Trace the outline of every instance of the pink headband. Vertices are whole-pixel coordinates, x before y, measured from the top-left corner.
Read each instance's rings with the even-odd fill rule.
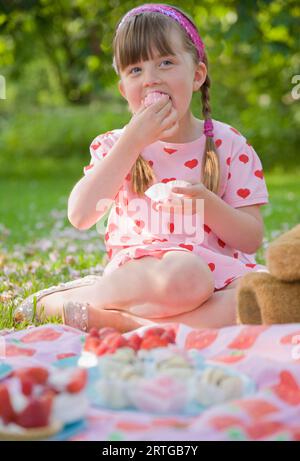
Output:
[[[204,49],[204,44],[201,39],[197,30],[187,17],[173,8],[162,4],[146,4],[146,5],[134,8],[127,13],[123,18],[119,24],[117,30],[129,17],[137,15],[145,11],[154,12],[158,12],[162,14],[166,15],[172,18],[182,26],[186,31],[197,49],[199,58],[201,60],[203,59]]]
[[[172,18],[184,28],[197,49],[198,53],[199,60],[203,61],[204,51],[204,44],[197,30],[188,18],[180,12],[169,6],[162,4],[148,4],[135,8],[126,13],[118,25],[117,31],[128,18],[139,14],[143,12],[158,12]],[[204,123],[204,132],[205,136],[209,137],[213,137],[213,123],[211,119],[206,119]]]

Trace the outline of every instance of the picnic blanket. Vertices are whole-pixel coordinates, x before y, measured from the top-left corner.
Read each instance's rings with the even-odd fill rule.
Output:
[[[300,440],[300,324],[294,324],[263,326],[236,326],[219,329],[200,329],[194,330],[181,324],[172,324],[177,331],[176,342],[181,348],[198,349],[205,359],[227,366],[246,374],[256,382],[256,392],[244,398],[212,407],[196,415],[190,416],[161,416],[134,411],[105,410],[91,407],[88,413],[87,422],[84,428],[68,439],[71,440],[124,441],[133,440],[152,441],[244,440]],[[30,365],[50,365],[67,357],[72,357],[80,354],[85,335],[79,331],[64,325],[50,324],[11,333],[0,338],[0,346],[5,353],[0,362],[11,365],[14,369]],[[135,331],[142,333],[144,327]]]

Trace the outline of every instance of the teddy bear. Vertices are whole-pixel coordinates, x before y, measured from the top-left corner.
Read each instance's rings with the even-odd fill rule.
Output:
[[[266,265],[269,272],[255,272],[244,275],[239,281],[237,288],[237,322],[241,324],[272,324],[295,323],[300,322],[300,223],[288,231],[276,238],[268,247],[266,251]]]

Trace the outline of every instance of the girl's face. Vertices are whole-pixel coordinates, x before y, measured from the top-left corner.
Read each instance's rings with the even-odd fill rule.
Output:
[[[140,109],[147,94],[156,91],[164,92],[170,96],[174,107],[178,113],[179,122],[189,110],[193,92],[199,90],[206,78],[207,71],[205,64],[201,62],[196,67],[191,55],[184,50],[181,42],[181,38],[177,31],[173,29],[170,36],[176,55],[160,56],[154,50],[154,59],[147,61],[143,61],[130,65],[120,72],[119,90],[122,95],[128,102],[130,111],[134,114]]]

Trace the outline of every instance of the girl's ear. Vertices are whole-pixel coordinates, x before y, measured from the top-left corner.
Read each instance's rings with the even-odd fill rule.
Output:
[[[194,73],[195,71],[193,85],[193,89],[194,91],[198,91],[201,87],[205,81],[206,79],[207,74],[207,70],[206,65],[202,62],[200,62],[196,67]]]

